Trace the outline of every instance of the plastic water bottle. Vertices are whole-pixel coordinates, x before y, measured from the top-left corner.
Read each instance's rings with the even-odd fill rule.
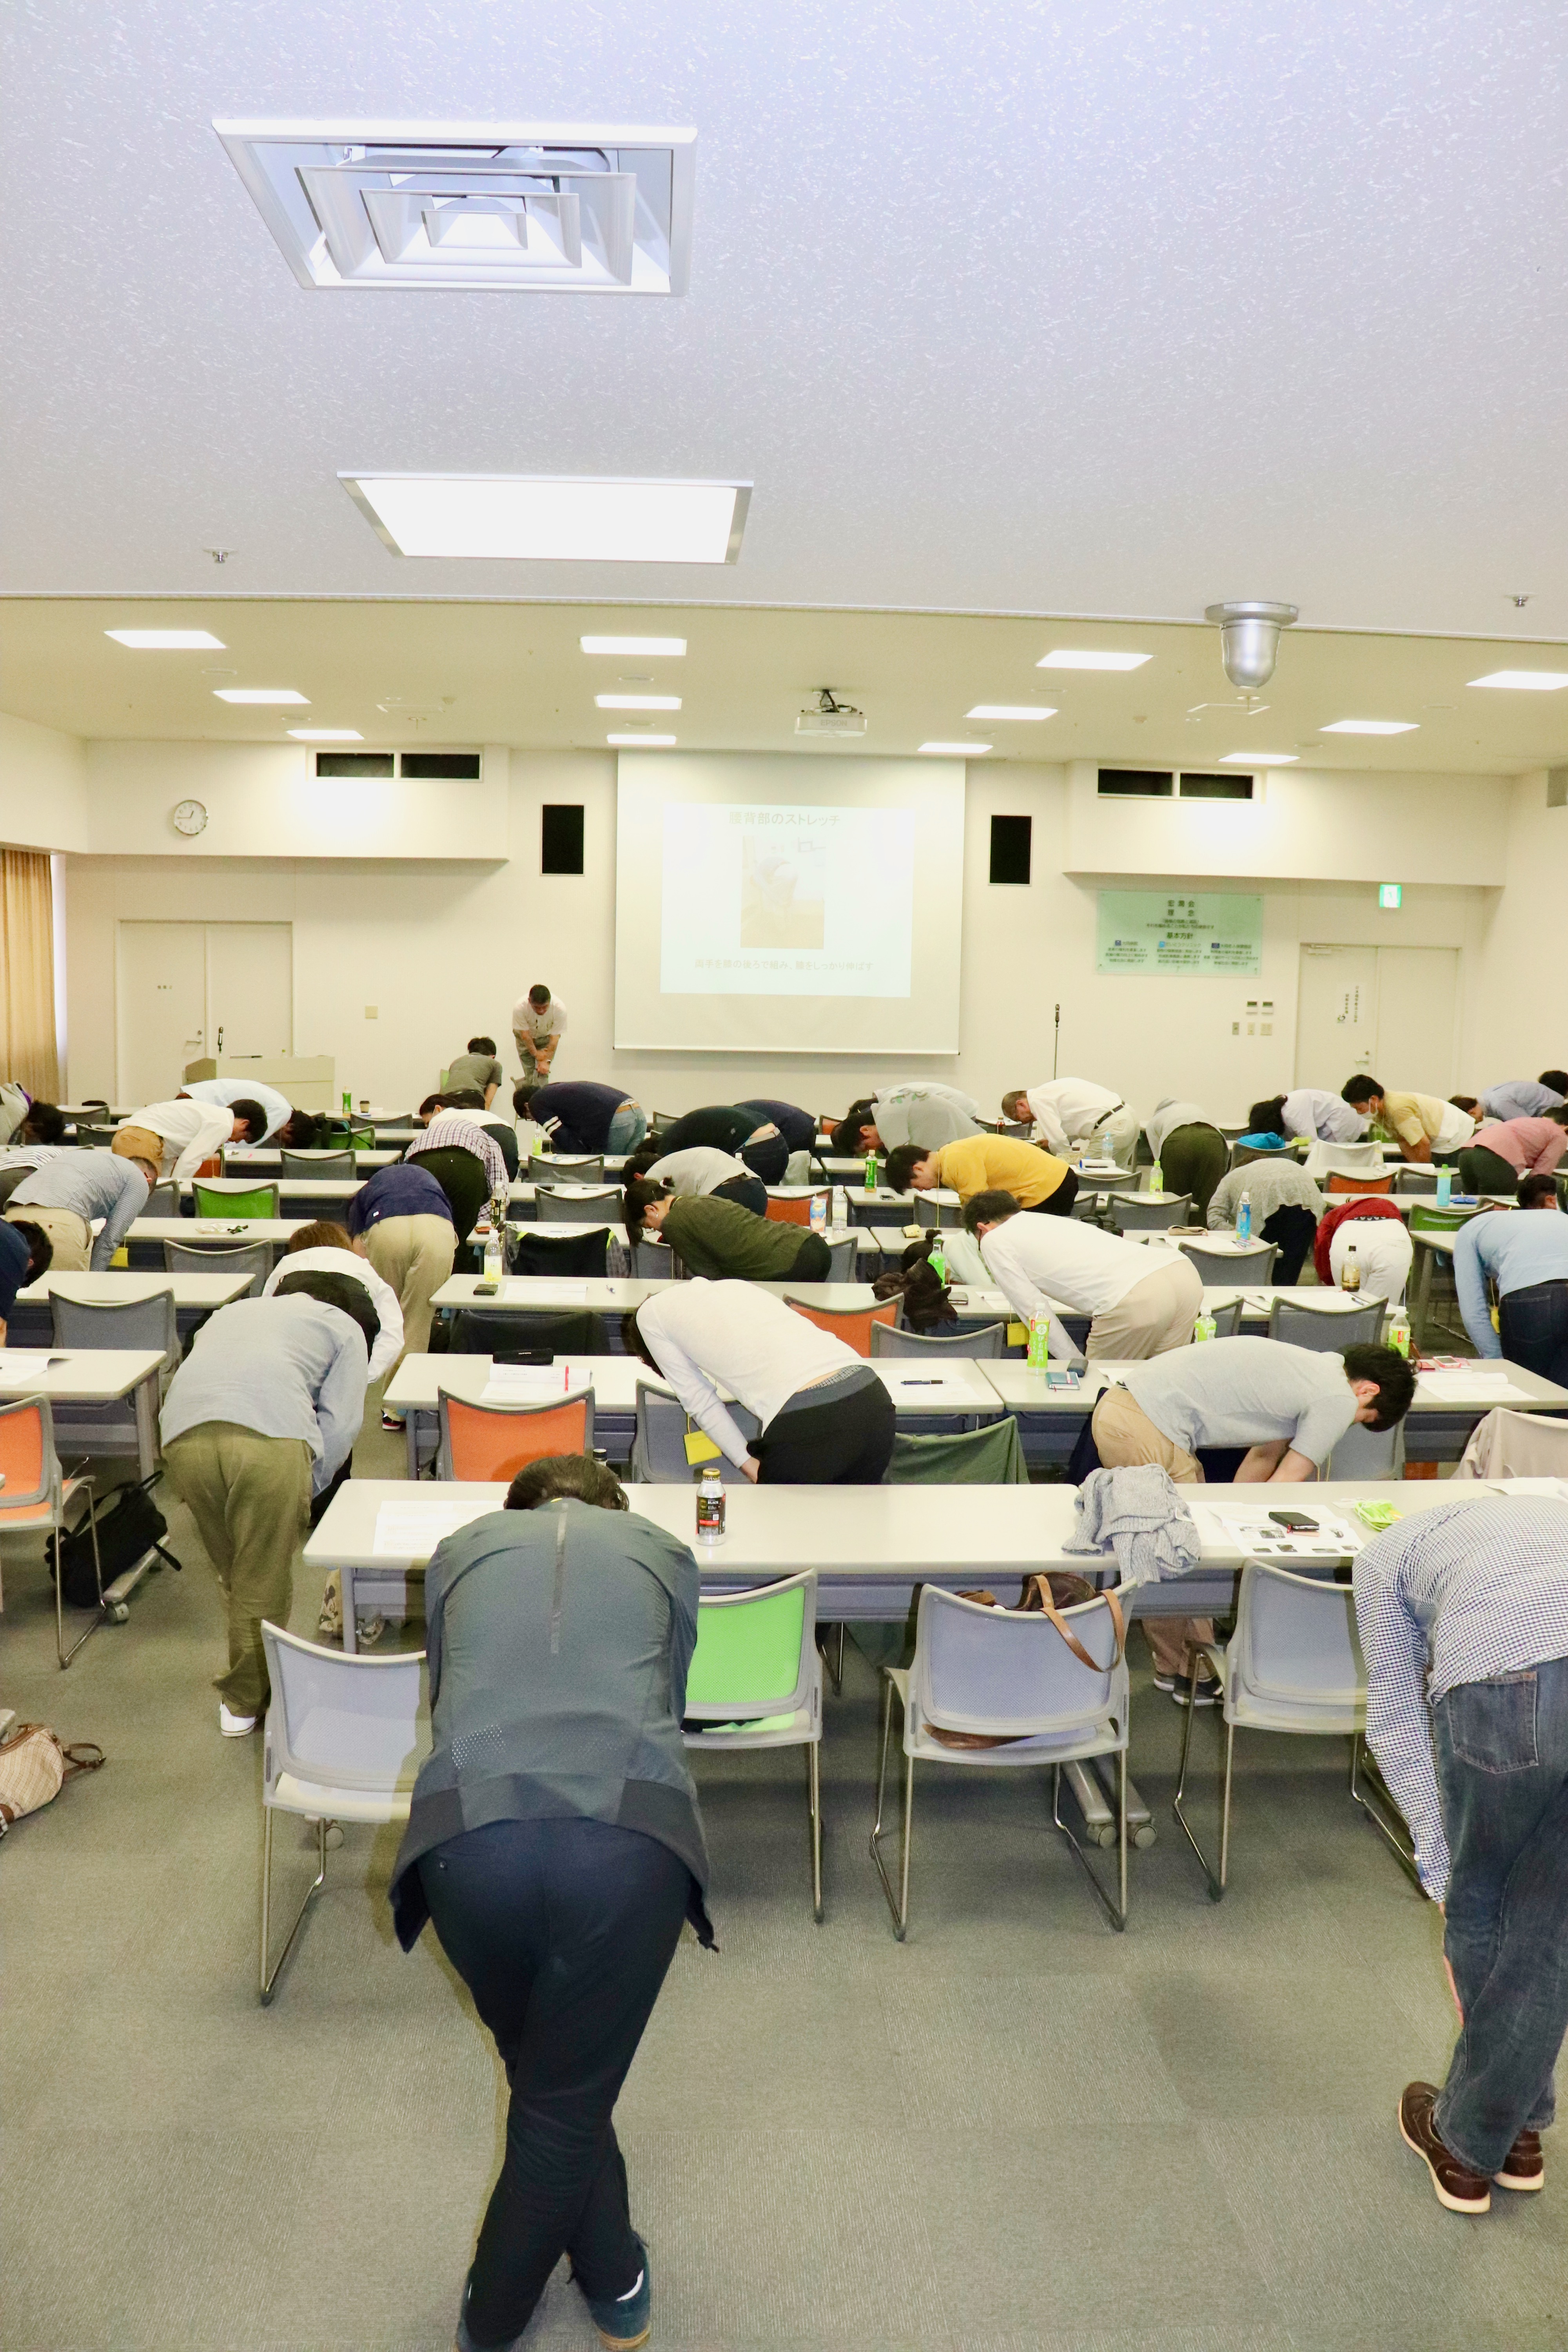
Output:
[[[939,1236],[933,1242],[928,1255],[928,1261],[940,1282],[945,1284],[948,1277],[948,1265],[946,1256]]]
[[[827,1201],[826,1195],[814,1192],[809,1202],[809,1223],[812,1234],[821,1235],[826,1230],[827,1220]]]
[[[1194,1343],[1214,1339],[1216,1334],[1216,1319],[1211,1312],[1204,1311],[1195,1318],[1193,1336]]]
[[[696,1501],[696,1533],[699,1539],[707,1543],[716,1543],[723,1539],[725,1532],[726,1496],[718,1465],[710,1463],[703,1470]]]
[[[1451,1202],[1453,1181],[1452,1170],[1446,1166],[1439,1169],[1437,1173],[1436,1200],[1437,1207],[1447,1207]]]
[[[1029,1369],[1042,1370],[1046,1369],[1049,1360],[1049,1315],[1042,1310],[1037,1310],[1031,1317],[1029,1322],[1026,1362]]]
[[[1356,1244],[1352,1241],[1348,1246],[1346,1255],[1342,1265],[1341,1288],[1347,1293],[1359,1293],[1362,1278]]]
[[[1157,1157],[1152,1167],[1150,1177],[1150,1190],[1152,1193],[1158,1194],[1163,1192],[1163,1167]]]
[[[1244,1244],[1250,1242],[1252,1230],[1252,1209],[1249,1192],[1243,1191],[1237,1215],[1237,1230],[1238,1240]]]
[[[867,1152],[864,1166],[864,1189],[867,1193],[873,1193],[878,1189],[879,1180],[877,1157],[874,1150]]]
[[[840,1185],[833,1188],[833,1203],[831,1223],[833,1230],[842,1233],[847,1230],[849,1223],[846,1188]]]
[[[501,1232],[493,1221],[485,1241],[483,1258],[483,1277],[485,1281],[499,1283],[504,1275],[505,1265],[504,1247]]]
[[[1411,1328],[1408,1315],[1404,1306],[1397,1306],[1391,1312],[1385,1334],[1385,1343],[1408,1360],[1411,1350]]]

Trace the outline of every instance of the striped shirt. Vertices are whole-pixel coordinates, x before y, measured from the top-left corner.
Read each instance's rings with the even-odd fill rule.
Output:
[[[1426,1708],[1456,1686],[1521,1671],[1568,1654],[1568,1503],[1522,1496],[1445,1504],[1414,1517],[1369,1541],[1353,1564],[1353,1592],[1368,1680],[1367,1739],[1412,1833],[1422,1884],[1435,1901],[1446,1898],[1450,1868]]]
[[[424,1136],[409,1145],[405,1158],[411,1160],[426,1153],[452,1149],[467,1150],[481,1160],[486,1169],[490,1198],[508,1196],[510,1182],[504,1160],[493,1135],[470,1115],[461,1111],[444,1111],[433,1116]]]

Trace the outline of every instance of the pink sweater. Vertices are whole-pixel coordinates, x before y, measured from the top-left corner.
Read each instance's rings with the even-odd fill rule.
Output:
[[[1522,1174],[1529,1172],[1552,1172],[1568,1148],[1568,1129],[1546,1118],[1525,1118],[1482,1126],[1471,1138],[1471,1148],[1485,1149],[1508,1161]]]

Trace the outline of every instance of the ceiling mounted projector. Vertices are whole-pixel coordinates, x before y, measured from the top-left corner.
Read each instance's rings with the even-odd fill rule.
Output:
[[[1232,684],[1241,689],[1257,689],[1268,684],[1274,672],[1281,630],[1297,621],[1300,609],[1291,604],[1268,601],[1241,600],[1215,604],[1205,608],[1205,619],[1220,626],[1225,673]]]
[[[853,706],[837,700],[831,689],[826,687],[817,690],[817,704],[803,708],[796,719],[795,731],[800,736],[843,738],[863,737],[866,731],[866,721],[863,714]]]

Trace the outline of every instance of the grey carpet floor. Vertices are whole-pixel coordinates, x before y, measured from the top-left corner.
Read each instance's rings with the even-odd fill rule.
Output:
[[[1214,1906],[1168,1813],[1180,1721],[1135,1647],[1134,1772],[1160,1825],[1157,1846],[1132,1858],[1131,1927],[1114,1937],[1047,1822],[1044,1779],[941,1771],[920,1781],[910,1941],[896,1946],[867,1850],[875,1763],[876,1677],[852,1651],[844,1695],[826,1706],[827,1922],[810,1918],[803,1773],[793,1755],[697,1759],[713,1862],[717,1957],[683,1943],[617,2112],[666,2352],[1554,2352],[1568,2342],[1568,2182],[1467,2221],[1443,2212],[1394,2126],[1402,2084],[1444,2073],[1453,2028],[1439,1963],[1439,1925],[1347,1802],[1341,1744],[1242,1738],[1231,1892]],[[0,2033],[0,2342],[25,2352],[442,2352],[502,2140],[504,2082],[466,1995],[428,1937],[406,1958],[393,1940],[384,1891],[393,1836],[350,1829],[270,2011],[254,1996],[259,1743],[220,1740],[210,1679],[221,1662],[218,1598],[193,1531],[174,1507],[172,1539],[186,1572],[162,1571],[60,1675],[40,1565],[7,1547],[0,1700],[108,1751],[109,1765],[0,1843],[5,2004]],[[577,2292],[559,2273],[526,2340],[543,2352],[597,2345]],[[402,1452],[370,1422],[357,1461],[363,1474],[399,1475]],[[307,1883],[306,1832],[286,1823],[279,1843],[283,1894]],[[293,1622],[312,1631],[320,1590],[300,1584]]]

